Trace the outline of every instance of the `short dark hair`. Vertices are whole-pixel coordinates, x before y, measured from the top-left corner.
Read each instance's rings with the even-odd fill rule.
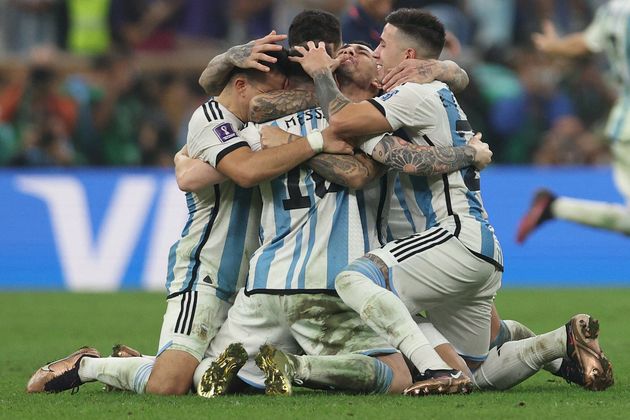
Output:
[[[386,23],[396,27],[406,35],[415,41],[420,49],[427,54],[428,58],[438,58],[444,46],[445,40],[445,30],[443,25],[436,17],[429,13],[419,9],[407,8],[401,8],[390,13],[385,19]]]
[[[364,46],[370,49],[370,50],[374,50],[373,46],[367,42],[360,40],[355,40],[348,42],[341,46],[343,47],[347,46],[345,45],[355,44]]]
[[[305,45],[308,41],[321,42],[328,44],[334,44],[336,50],[341,44],[341,27],[339,19],[334,15],[328,12],[321,10],[304,10],[294,17],[289,28],[288,35],[288,43],[291,48],[297,45]]]
[[[288,54],[287,50],[283,48],[282,50],[276,51],[266,52],[266,54],[277,59],[275,63],[260,61],[260,63],[270,68],[270,72],[277,72],[285,76],[288,76],[291,62],[288,59]],[[230,81],[235,75],[244,75],[249,80],[256,82],[264,82],[266,76],[269,72],[263,72],[259,70],[250,68],[242,69],[243,68],[234,67],[230,73],[229,78]]]

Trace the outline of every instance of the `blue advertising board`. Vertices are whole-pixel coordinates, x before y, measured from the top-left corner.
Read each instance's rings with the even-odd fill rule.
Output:
[[[0,170],[0,290],[27,290],[42,289],[107,291],[125,289],[163,290],[168,249],[178,238],[187,216],[184,194],[178,190],[171,170],[147,169],[129,170],[107,169],[42,170]],[[482,179],[483,198],[492,223],[503,246],[505,261],[504,287],[519,286],[630,286],[630,237],[555,220],[540,227],[523,246],[517,245],[514,239],[518,220],[526,210],[536,189],[545,186],[560,194],[583,198],[621,203],[621,198],[615,189],[609,168],[556,168],[508,167],[494,166],[483,172]]]

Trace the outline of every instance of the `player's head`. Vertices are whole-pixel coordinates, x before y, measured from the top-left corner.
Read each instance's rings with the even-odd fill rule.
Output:
[[[361,41],[355,41],[345,44],[338,50],[337,57],[343,56],[347,59],[335,70],[335,75],[342,91],[350,86],[364,90],[369,93],[368,97],[374,96],[378,93],[380,86],[377,71],[376,60],[373,56],[373,51],[368,43]]]
[[[305,10],[295,16],[291,23],[288,33],[288,42],[290,47],[301,45],[305,45],[309,41],[326,43],[334,53],[341,45],[341,27],[339,19],[334,15],[328,12],[321,10]]]
[[[261,62],[271,69],[267,72],[263,72],[256,69],[248,69],[234,68],[230,74],[229,81],[226,88],[230,90],[230,94],[238,103],[241,108],[246,104],[248,108],[249,101],[255,96],[259,94],[281,89],[285,88],[289,65],[289,62],[286,49],[281,51],[267,52],[267,54],[277,59],[276,63],[266,62]]]
[[[385,72],[394,67],[405,59],[411,58],[430,59],[437,59],[441,53],[445,40],[445,30],[441,22],[434,16],[419,9],[403,8],[390,13],[386,18],[386,23],[381,36],[381,41],[375,51],[377,62],[382,65]]]

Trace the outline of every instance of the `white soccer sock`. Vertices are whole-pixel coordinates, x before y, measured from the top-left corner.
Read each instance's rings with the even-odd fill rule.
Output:
[[[561,327],[548,333],[516,341],[508,341],[500,347],[491,349],[487,358],[479,368],[473,373],[473,379],[480,389],[496,389],[500,390],[509,389],[535,374],[546,364],[556,359],[561,358],[566,355],[566,326]]]
[[[551,206],[551,212],[554,217],[608,230],[630,234],[630,209],[621,205],[610,203],[564,197],[558,197],[553,202]]]
[[[451,369],[439,356],[411,316],[402,301],[391,292],[377,285],[364,275],[355,271],[344,271],[337,276],[336,283],[336,288],[339,295],[346,304],[359,313],[362,319],[375,331],[388,340],[391,345],[399,349],[418,369],[421,373],[428,369],[436,370]]]
[[[329,356],[303,356],[287,355],[293,363],[295,368],[295,381],[311,388],[326,389],[333,389],[341,391],[360,393],[381,394],[387,393],[392,382],[393,372],[389,366],[375,358],[360,354],[341,354]]]
[[[148,358],[140,357],[130,357],[120,358],[116,357],[98,358],[83,357],[80,363],[79,370],[79,377],[84,382],[98,381],[116,388],[132,391],[143,394],[155,361]]]
[[[513,320],[503,320],[511,335],[511,339],[515,341],[520,340],[527,338],[536,336],[528,327],[517,321]],[[558,372],[560,368],[562,362],[562,358],[559,358],[544,365],[543,368],[547,371],[554,374]]]

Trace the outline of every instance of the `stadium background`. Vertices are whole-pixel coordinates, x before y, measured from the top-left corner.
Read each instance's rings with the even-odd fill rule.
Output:
[[[273,27],[284,33],[292,16],[303,8],[325,8],[341,16],[346,34],[362,15],[353,1],[331,0],[274,1],[223,0],[175,1],[123,0],[0,0],[0,227],[0,290],[66,289],[73,290],[163,289],[167,249],[177,238],[186,217],[184,197],[176,188],[172,172],[172,156],[185,142],[187,119],[205,96],[196,80],[209,59],[229,46],[265,35]],[[513,0],[419,1],[405,0],[390,6],[425,6],[438,15],[453,33],[444,56],[455,60],[470,73],[471,86],[458,97],[474,128],[481,131],[495,153],[495,164],[482,174],[483,195],[506,256],[505,287],[540,286],[630,286],[630,249],[624,236],[559,222],[542,227],[523,247],[514,242],[516,224],[538,187],[545,186],[564,195],[620,202],[607,165],[611,157],[600,131],[614,96],[614,86],[607,76],[605,59],[594,57],[578,61],[551,60],[534,52],[529,38],[545,17],[553,20],[563,34],[584,29],[599,1],[577,0]],[[352,37],[370,40],[375,32],[369,29]],[[368,2],[387,8],[389,1]]]

